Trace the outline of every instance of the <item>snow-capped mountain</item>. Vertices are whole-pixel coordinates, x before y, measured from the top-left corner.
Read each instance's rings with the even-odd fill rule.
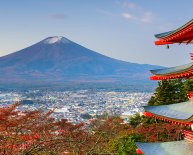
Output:
[[[0,58],[0,83],[9,83],[14,82],[18,83],[59,82],[121,82],[143,80],[148,80],[149,70],[155,68],[155,66],[141,64],[131,63],[114,59],[103,55],[86,48],[68,39],[63,37],[56,36],[47,38],[31,46],[11,54],[1,57]]]

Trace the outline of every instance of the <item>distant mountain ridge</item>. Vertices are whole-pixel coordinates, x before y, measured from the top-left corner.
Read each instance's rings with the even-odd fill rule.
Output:
[[[40,83],[45,82],[49,83],[72,82],[92,82],[96,83],[101,82],[105,82],[109,83],[116,82],[123,82],[130,81],[136,82],[140,80],[144,81],[148,81],[149,77],[149,70],[156,68],[156,66],[144,64],[139,64],[122,61],[108,57],[93,51],[82,46],[66,38],[58,36],[49,37],[31,46],[11,54],[1,57],[0,58],[0,83],[30,83]]]

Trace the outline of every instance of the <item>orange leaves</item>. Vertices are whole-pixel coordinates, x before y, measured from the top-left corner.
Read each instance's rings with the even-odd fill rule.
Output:
[[[16,107],[20,104],[14,104],[8,107],[0,108],[0,154],[11,155],[17,155],[25,153],[30,154],[37,153],[41,154],[41,151],[46,152],[46,151],[60,154],[62,152],[84,152],[90,149],[88,146],[92,138],[91,137],[90,133],[85,131],[84,123],[77,124],[75,125],[67,121],[66,119],[56,120],[50,117],[53,111],[44,112],[40,111],[25,111],[27,112],[16,111]]]
[[[38,134],[33,134],[35,135],[30,134],[26,134],[22,136],[21,140],[26,141],[35,140],[40,139],[40,135]]]
[[[12,104],[11,108],[1,108],[1,117],[5,119],[0,120],[0,154],[10,155],[31,154],[39,154],[47,152],[57,154],[61,154],[65,152],[73,152],[77,154],[92,154],[97,152],[99,153],[103,152],[108,154],[109,143],[112,139],[116,139],[116,137],[123,137],[127,135],[131,134],[136,131],[128,129],[132,129],[128,124],[124,124],[122,119],[118,117],[111,117],[107,119],[96,119],[90,122],[90,124],[78,123],[80,124],[74,124],[70,123],[67,119],[56,120],[50,117],[52,111],[47,112],[37,111],[28,111],[24,112],[16,111],[16,106]],[[148,130],[153,131],[154,127]]]
[[[165,123],[160,122],[162,123],[157,123],[146,125],[142,125],[135,128],[136,133],[138,133],[144,136],[146,141],[149,142],[166,141],[171,141],[178,140],[182,138],[182,134],[181,132],[184,127],[179,126],[175,124]]]

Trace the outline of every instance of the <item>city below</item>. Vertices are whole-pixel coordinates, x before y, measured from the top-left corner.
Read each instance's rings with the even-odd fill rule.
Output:
[[[139,113],[143,111],[142,106],[145,106],[152,95],[152,93],[146,92],[132,92],[126,91],[122,92],[118,91],[96,90],[84,90],[62,91],[40,90],[30,90],[26,91],[0,91],[0,106],[2,107],[6,106],[22,100],[22,104],[17,109],[22,111],[29,110],[35,110],[40,109],[45,111],[54,110],[53,117],[59,119],[63,118],[68,120],[73,123],[78,123],[82,122],[89,123],[89,120],[98,116],[104,115],[104,114],[112,116],[120,116],[124,118],[126,122],[130,115],[131,116],[136,113]]]

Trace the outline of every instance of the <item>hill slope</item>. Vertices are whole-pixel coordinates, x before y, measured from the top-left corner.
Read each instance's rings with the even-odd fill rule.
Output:
[[[2,75],[0,78],[0,82],[7,83],[38,83],[47,82],[51,83],[58,82],[116,82],[134,81],[136,82],[139,80],[145,81],[148,80],[149,70],[155,68],[155,66],[149,65],[139,64],[126,62],[114,59],[100,54],[86,48],[78,44],[63,37],[56,37],[47,38],[31,46],[17,52],[1,57],[0,58],[0,74]]]

